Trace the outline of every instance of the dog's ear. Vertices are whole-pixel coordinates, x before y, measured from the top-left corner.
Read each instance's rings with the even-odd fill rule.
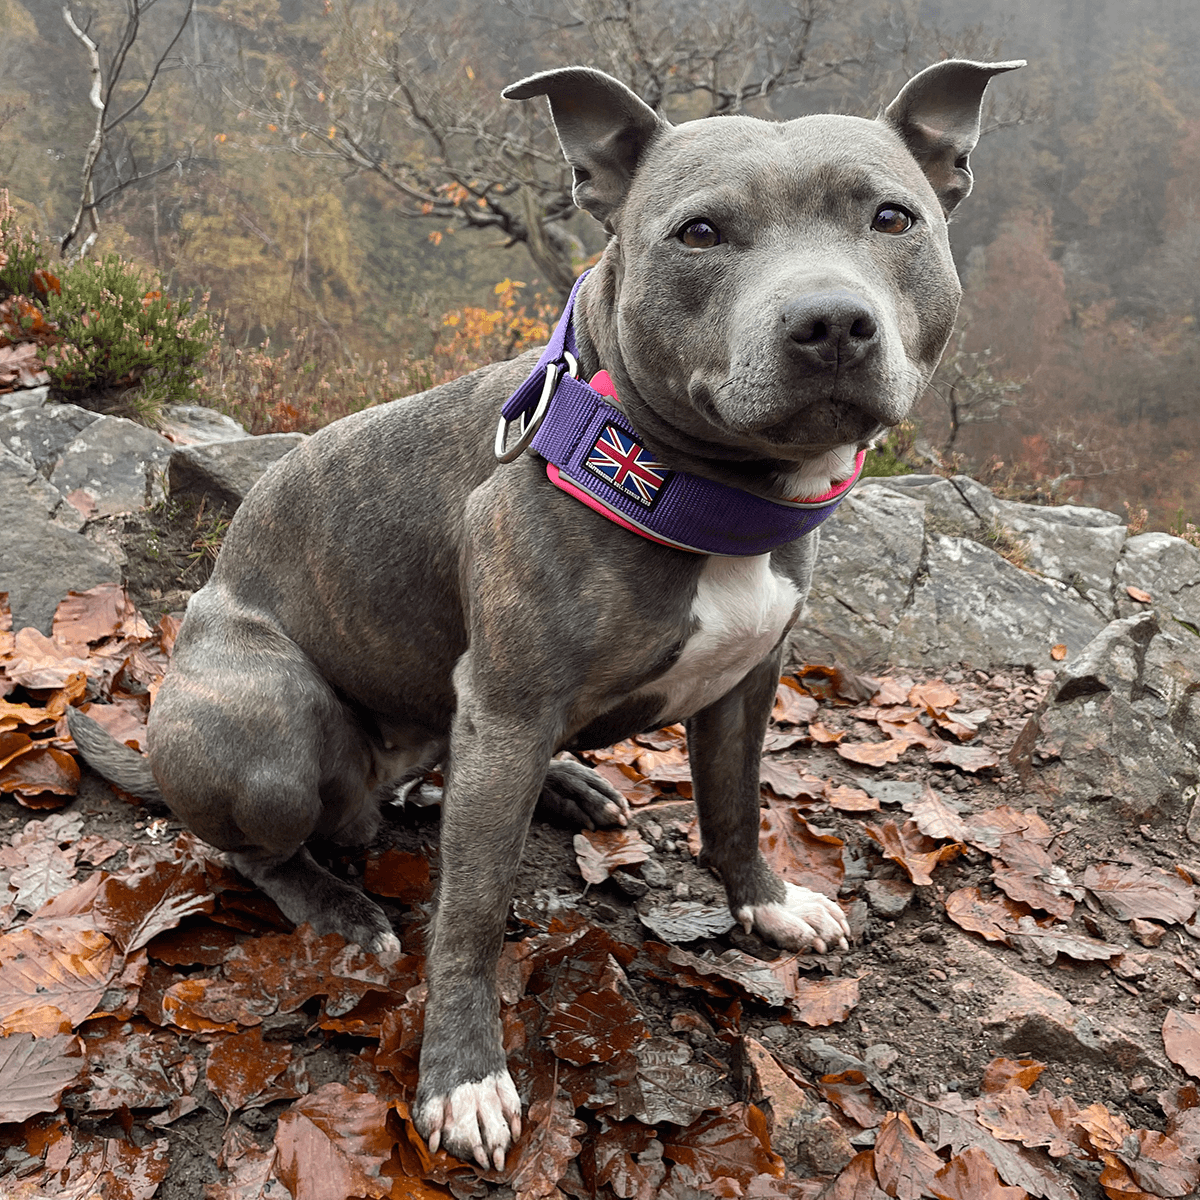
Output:
[[[984,92],[992,76],[1025,66],[1025,59],[989,64],[965,60],[947,60],[929,67],[912,78],[887,108],[883,117],[898,131],[929,180],[947,215],[970,193],[973,181],[968,156],[979,139],[981,109]]]
[[[522,100],[545,94],[549,99],[551,114],[563,152],[574,173],[573,196],[576,204],[607,225],[614,211],[622,204],[643,153],[655,136],[670,126],[625,85],[602,71],[584,67],[569,67],[538,74],[508,86],[502,93],[505,99]]]

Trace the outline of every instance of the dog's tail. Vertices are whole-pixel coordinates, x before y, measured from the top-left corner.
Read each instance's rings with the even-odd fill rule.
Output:
[[[76,745],[86,762],[104,778],[122,790],[145,801],[163,801],[162,794],[153,776],[148,759],[132,748],[119,742],[95,720],[72,706],[66,712],[68,728]]]

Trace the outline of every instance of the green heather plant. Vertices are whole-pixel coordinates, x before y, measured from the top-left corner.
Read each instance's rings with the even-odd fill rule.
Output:
[[[157,411],[163,403],[188,399],[217,333],[203,299],[196,305],[190,296],[180,301],[163,296],[160,279],[113,253],[51,270],[50,244],[20,227],[6,192],[0,189],[0,340],[39,342],[39,355],[58,395],[70,399],[123,387],[146,392],[143,406],[131,398],[135,410]]]

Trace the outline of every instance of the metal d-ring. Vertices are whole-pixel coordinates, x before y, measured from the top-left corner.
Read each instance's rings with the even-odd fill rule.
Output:
[[[512,462],[528,448],[540,427],[555,391],[564,374],[577,378],[578,362],[574,355],[564,349],[563,354],[565,362],[553,362],[547,365],[541,394],[532,414],[523,413],[513,422],[501,416],[497,428],[494,449],[495,456],[500,463]],[[517,440],[510,448],[506,445],[510,428],[518,421],[520,433]]]

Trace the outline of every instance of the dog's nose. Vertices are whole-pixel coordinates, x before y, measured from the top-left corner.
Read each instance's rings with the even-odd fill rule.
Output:
[[[786,302],[780,312],[780,319],[791,350],[812,366],[821,369],[852,367],[867,356],[878,343],[878,323],[870,306],[860,297],[846,290],[801,295]]]

